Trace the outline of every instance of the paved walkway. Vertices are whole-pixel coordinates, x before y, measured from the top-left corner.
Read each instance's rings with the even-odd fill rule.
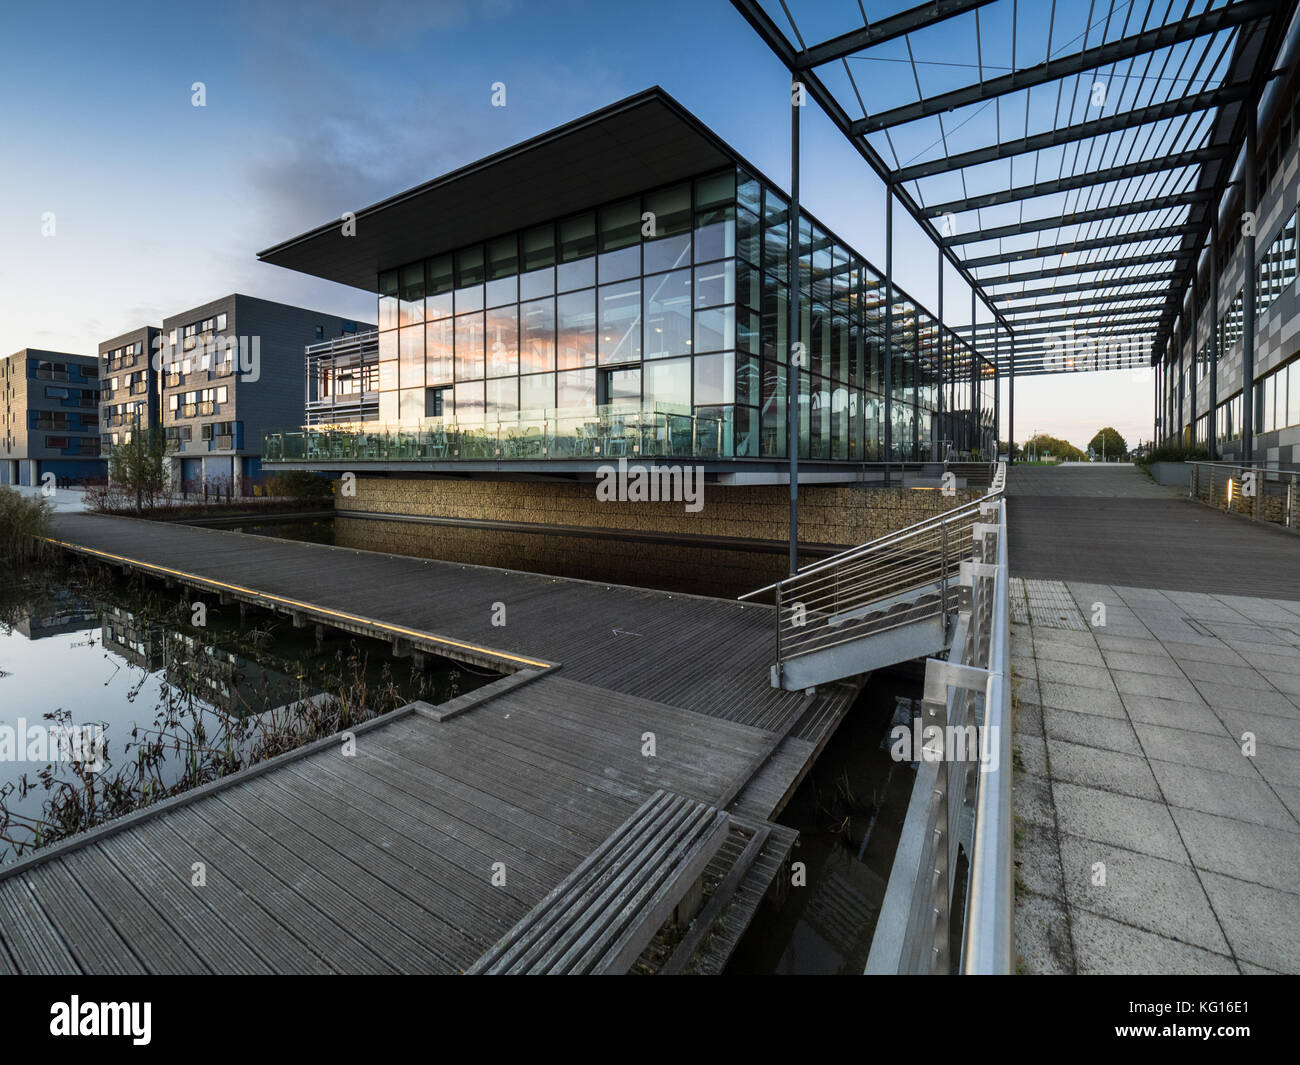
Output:
[[[1016,579],[1013,583],[1012,663],[1016,680],[1017,948],[1022,970],[1033,973],[1300,972],[1300,606],[1299,601]],[[1104,625],[1092,626],[1097,603],[1105,607]],[[1242,753],[1251,735],[1254,753]]]
[[[1083,464],[1064,467],[1012,467],[1008,476],[1010,564],[1013,576],[1059,580],[1091,581],[1127,586],[1300,599],[1300,537],[1281,529],[1225,514],[1186,498],[1186,489],[1157,486],[1142,470],[1129,466]]]

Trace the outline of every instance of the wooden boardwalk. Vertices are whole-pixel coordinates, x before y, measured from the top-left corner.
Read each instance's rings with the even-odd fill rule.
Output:
[[[727,836],[704,872],[701,905],[710,925],[689,938],[689,958],[655,940],[634,969],[719,972],[787,857],[795,834],[770,823],[852,703],[861,684],[834,685],[815,695],[775,691],[767,683],[773,636],[772,608],[128,519],[60,514],[54,535],[64,546],[118,565],[245,602],[514,673],[443,708],[410,707],[362,726],[351,758],[330,738],[47,849],[0,871],[0,969],[21,972],[465,972],[660,789],[726,811]],[[642,754],[646,733],[654,735],[655,756]],[[199,867],[207,882],[191,884]]]

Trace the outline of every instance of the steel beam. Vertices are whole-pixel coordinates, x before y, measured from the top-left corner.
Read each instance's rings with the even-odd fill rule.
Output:
[[[1248,97],[1250,90],[1249,83],[1236,83],[1109,116],[1102,117],[942,158],[906,167],[894,172],[892,180],[901,183],[1036,151],[1222,106]]]
[[[924,208],[924,214],[932,219],[948,214],[956,215],[978,209],[1043,197],[1159,172],[1219,161],[1231,154],[1231,149],[1225,145],[1194,149],[1079,174],[1068,175],[1054,180],[1019,186],[971,197],[931,205]]]
[[[801,320],[799,255],[800,245],[800,116],[802,101],[798,92],[798,83],[791,83],[791,192],[789,212],[788,287],[789,340],[790,350],[787,355],[788,461],[789,495],[789,571],[792,576],[798,573],[798,478],[800,407],[800,371],[804,360],[797,354],[802,351],[799,343]]]
[[[994,302],[1003,303],[1046,296],[1053,296],[1073,292],[1090,292],[1103,288],[1123,288],[1145,284],[1163,284],[1174,281],[1181,276],[1180,272],[1168,272],[1104,279],[1059,286],[1046,286],[1021,292],[998,293],[991,296]],[[1148,292],[1118,298],[1139,298],[1153,293]],[[1004,313],[1011,313],[1015,308],[1003,308]],[[1013,281],[1000,284],[1018,283]],[[1162,291],[1161,296],[1168,295]]]
[[[1166,252],[1152,253],[1103,260],[1098,262],[1082,263],[1029,272],[1011,273],[1001,278],[977,278],[977,284],[990,285],[1014,284],[1029,280],[1040,280],[1061,275],[1099,272],[1132,266],[1184,261],[1190,257],[1190,250],[1183,248]]]
[[[908,10],[879,19],[870,25],[845,33],[796,53],[796,66],[800,72],[842,58],[987,5],[995,0],[931,0]]]
[[[965,266],[973,270],[1005,262],[1017,262],[1087,251],[1160,240],[1172,237],[1194,235],[1199,227],[1189,224],[1182,224],[1058,243],[1041,247],[1002,252],[964,259]]]
[[[1137,201],[1122,202],[1104,207],[1050,216],[1009,225],[980,229],[944,238],[942,242],[947,248],[989,240],[1006,238],[1077,225],[1208,202],[1212,196],[1210,190],[1195,189],[1180,193]]]
[[[851,133],[862,135],[934,115],[946,113],[967,105],[1063,79],[1153,51],[1273,15],[1276,7],[1274,0],[1240,0],[1220,7],[1152,29],[1006,74],[875,114],[853,123]]]

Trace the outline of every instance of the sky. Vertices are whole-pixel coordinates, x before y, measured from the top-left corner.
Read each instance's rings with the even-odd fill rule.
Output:
[[[53,3],[0,7],[0,141],[7,149],[0,175],[0,353],[33,347],[94,354],[100,341],[235,291],[373,322],[374,295],[257,262],[257,251],[655,84],[662,86],[771,179],[789,185],[789,75],[727,0],[664,0],[649,6],[620,0],[371,0],[199,3]],[[1083,445],[1101,425],[1114,425],[1131,443],[1150,435],[1153,408],[1149,370],[1021,378],[1016,387],[1016,439],[1038,429]],[[884,185],[813,104],[802,115],[802,198],[805,207],[878,266],[884,265]],[[902,288],[931,310],[936,300],[936,249],[901,209],[895,215],[895,275]],[[861,22],[856,0],[819,0],[817,31],[839,32]],[[945,319],[956,328],[970,323],[970,292],[950,269],[945,280]],[[907,98],[897,67],[883,62],[873,84],[891,104]],[[869,17],[911,5],[892,0],[866,4]],[[929,43],[961,55],[969,44],[949,36]],[[495,82],[506,83],[506,107],[490,104]],[[1061,9],[1086,11],[1084,0],[1059,0]],[[194,83],[203,83],[204,106],[194,106]]]

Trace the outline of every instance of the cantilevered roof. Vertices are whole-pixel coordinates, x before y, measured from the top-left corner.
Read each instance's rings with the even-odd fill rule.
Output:
[[[1053,341],[1070,326],[1097,339],[1145,338],[1153,359],[1173,329],[1243,142],[1247,109],[1256,107],[1296,10],[1296,0],[934,0],[907,7],[897,0],[826,3],[822,0],[731,0],[735,6],[932,238],[942,254],[977,292],[996,318],[982,327],[987,355],[995,334],[1002,338],[998,362],[1005,372],[1014,333],[1017,375],[1071,368],[1054,360]]]
[[[341,220],[335,220],[259,253],[260,260],[359,288],[372,289],[380,271],[611,201],[713,169],[742,162],[720,139],[659,87],[654,87],[356,212],[356,236],[343,236]]]

